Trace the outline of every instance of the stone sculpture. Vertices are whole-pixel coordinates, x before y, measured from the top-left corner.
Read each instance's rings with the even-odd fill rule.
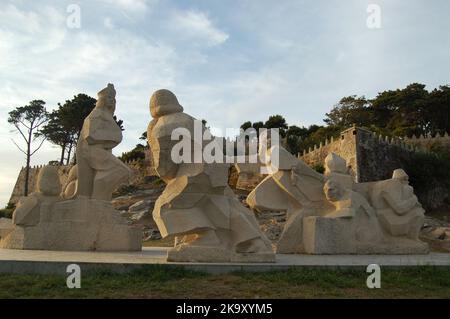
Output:
[[[94,199],[105,200],[111,200],[111,194],[116,186],[130,178],[131,171],[124,163],[112,155],[112,149],[118,145],[122,139],[122,133],[120,128],[115,121],[113,117],[115,111],[116,103],[115,97],[116,93],[113,85],[109,83],[106,88],[102,90],[98,93],[98,100],[95,108],[88,116],[84,122],[77,145],[77,155],[78,177],[76,195]]]
[[[414,190],[409,184],[409,178],[405,171],[401,169],[397,169],[393,173],[392,179],[380,182],[374,185],[370,194],[371,200],[378,213],[379,220],[388,233],[393,236],[406,236],[414,240],[418,239],[421,226],[423,225],[424,219],[424,210],[414,194]]]
[[[22,198],[13,214],[13,229],[1,239],[0,244],[1,248],[82,251],[90,250],[105,251],[132,251],[141,249],[142,235],[142,230],[129,225],[112,206],[110,202],[112,190],[128,177],[129,172],[128,168],[112,155],[112,150],[122,139],[121,131],[113,118],[115,106],[115,91],[113,85],[109,84],[107,88],[99,92],[96,106],[89,116],[85,120],[78,145],[77,155],[78,165],[71,169],[68,180],[62,191],[57,168],[53,166],[46,166],[42,168],[38,177],[36,192]]]
[[[7,218],[0,218],[0,241],[2,237],[5,237],[13,230],[14,226],[11,219]]]
[[[241,204],[227,184],[229,164],[219,163],[212,163],[208,164],[202,160],[192,163],[183,162],[175,163],[171,154],[174,145],[179,142],[171,139],[171,135],[174,129],[183,128],[190,133],[192,149],[204,142],[193,139],[196,120],[192,117],[184,113],[182,107],[173,93],[167,90],[158,90],[152,96],[150,102],[150,112],[153,118],[149,125],[147,134],[156,172],[167,185],[164,191],[155,204],[153,215],[155,221],[163,237],[175,237],[175,245],[168,253],[167,261],[208,262],[275,262],[275,257],[271,245],[260,229],[253,213]],[[202,134],[206,128],[201,124]]]
[[[332,152],[325,160],[325,175],[318,174],[284,149],[280,148],[280,166],[278,170],[264,179],[248,196],[247,202],[253,209],[264,210],[287,211],[288,219],[277,246],[277,253],[342,254],[420,254],[428,252],[428,246],[417,238],[423,221],[423,210],[407,181],[406,173],[401,170],[394,171],[394,179],[384,181],[367,183],[354,183],[344,160]]]
[[[61,196],[65,199],[71,199],[75,197],[77,188],[77,184],[78,166],[74,164],[69,171],[67,179],[62,191]]]

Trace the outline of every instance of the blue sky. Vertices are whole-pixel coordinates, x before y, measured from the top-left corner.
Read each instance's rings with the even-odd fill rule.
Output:
[[[6,204],[24,158],[11,142],[11,138],[20,141],[6,121],[8,111],[33,99],[44,99],[49,109],[81,92],[93,96],[109,82],[114,83],[117,91],[117,116],[125,121],[124,142],[114,150],[118,154],[133,147],[149,122],[148,102],[153,90],[166,87],[176,93],[186,112],[198,118],[205,118],[211,126],[221,128],[237,127],[246,120],[264,120],[271,114],[283,114],[290,124],[302,125],[321,124],[325,113],[342,97],[354,94],[372,97],[379,91],[403,87],[412,82],[423,82],[430,89],[450,82],[449,0],[310,0],[276,1],[254,0],[215,0],[193,1],[137,0],[58,1],[0,0],[0,139],[2,164],[0,168],[0,206]],[[381,29],[369,29],[366,25],[368,4],[378,4],[381,9]],[[47,144],[33,157],[32,164],[43,164],[58,157],[59,149]],[[67,28],[68,7],[72,3],[80,6],[81,28]]]

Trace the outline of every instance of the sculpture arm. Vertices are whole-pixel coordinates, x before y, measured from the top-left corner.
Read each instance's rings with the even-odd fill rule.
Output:
[[[369,217],[374,216],[375,216],[375,210],[366,202],[361,205],[361,206],[365,211],[366,213]]]
[[[404,200],[400,203],[399,203],[387,192],[385,191],[381,193],[383,197],[392,209],[399,215],[404,215],[414,207],[416,206],[418,202],[416,196],[413,196],[405,200]]]
[[[85,133],[85,138],[89,145],[100,145],[106,149],[111,149],[118,145],[121,142],[122,138],[121,130],[120,129],[115,122],[112,117],[110,119],[104,116],[98,116],[90,119],[89,124]]]

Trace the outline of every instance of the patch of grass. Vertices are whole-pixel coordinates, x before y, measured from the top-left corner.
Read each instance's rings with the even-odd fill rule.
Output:
[[[367,289],[366,284],[367,274],[364,268],[352,269],[307,268],[257,273],[236,272],[229,274],[214,275],[186,270],[182,268],[158,266],[146,266],[141,269],[125,274],[106,272],[93,272],[82,275],[82,289],[66,289],[66,277],[51,275],[22,275],[0,274],[0,298],[326,298],[450,298],[450,267],[428,267],[388,268],[382,269],[381,281],[382,289]]]

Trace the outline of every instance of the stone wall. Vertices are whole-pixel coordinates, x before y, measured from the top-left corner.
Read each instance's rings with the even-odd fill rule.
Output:
[[[379,136],[368,130],[361,128],[357,128],[356,141],[357,175],[357,182],[369,182],[387,179],[392,177],[392,172],[396,169],[405,167],[409,161],[413,160],[415,153],[421,151],[412,147],[400,139],[393,139]]]
[[[337,140],[332,138],[321,143],[298,157],[312,167],[319,165],[323,165],[326,157],[329,153],[333,152],[345,159],[352,175],[356,182],[367,182],[390,178],[393,170],[403,167],[405,162],[411,159],[412,154],[419,152],[429,152],[426,148],[421,147],[421,143],[415,144],[411,142],[414,139],[401,138],[391,138],[378,135],[365,128],[353,127],[342,132]]]
[[[339,140],[326,141],[303,154],[300,158],[312,167],[323,164],[326,157],[330,152],[334,152],[346,160],[355,181],[359,183],[383,180],[391,178],[394,169],[403,168],[408,174],[409,168],[416,167],[425,154],[432,155],[431,150],[438,145],[445,148],[449,139],[447,135],[426,138],[422,137],[404,138],[391,138],[378,135],[365,128],[353,127],[342,132]],[[429,210],[446,209],[450,200],[450,190],[440,176],[430,176],[427,185],[414,185],[416,193],[424,207]],[[419,172],[420,176],[428,172]],[[409,173],[417,174],[417,171]]]
[[[155,175],[154,169],[149,159],[147,158],[143,161],[132,161],[124,163],[133,171],[133,176],[129,184],[137,184],[141,182],[147,176]],[[10,198],[9,203],[15,205],[18,201],[24,195],[25,177],[26,171],[23,166],[20,171],[13,190]],[[38,166],[34,166],[30,168],[29,179],[29,194],[36,190],[36,183],[39,172],[42,169],[43,165]],[[63,165],[58,167],[58,172],[60,177],[61,185],[65,184],[70,169],[73,165]]]
[[[425,149],[431,151],[437,148],[442,148],[450,151],[450,137],[446,131],[445,134],[438,134],[434,136],[428,136],[426,137],[422,135],[418,137],[414,135],[411,137],[405,137],[403,138],[406,143],[419,148]]]
[[[298,157],[310,166],[313,167],[320,165],[322,166],[327,155],[332,152],[335,153],[345,159],[350,170],[352,176],[356,179],[357,174],[356,141],[357,128],[353,127],[344,131],[340,134],[339,138],[335,139],[332,137],[326,140],[319,145],[315,145],[314,148],[310,148],[308,152],[304,152],[302,156]]]

